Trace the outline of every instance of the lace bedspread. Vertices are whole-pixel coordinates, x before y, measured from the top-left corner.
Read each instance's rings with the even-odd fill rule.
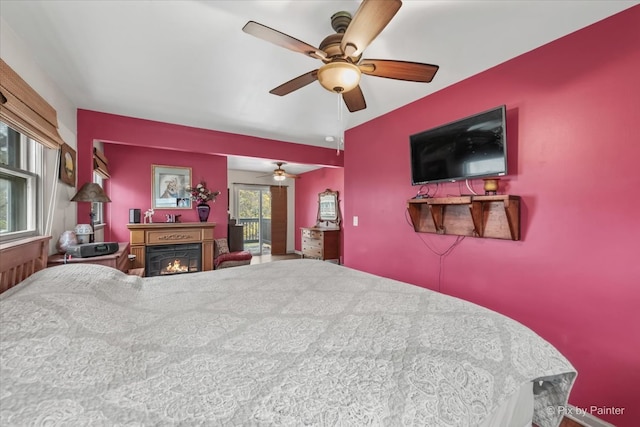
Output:
[[[442,294],[321,261],[291,260],[208,272],[144,279],[98,265],[76,264],[45,269],[0,296],[0,425],[39,425],[59,423],[69,425],[209,425],[476,426],[525,383],[538,379],[534,421],[542,427],[558,425],[559,419],[547,408],[564,405],[575,376],[574,368],[554,347],[520,324],[493,311]]]

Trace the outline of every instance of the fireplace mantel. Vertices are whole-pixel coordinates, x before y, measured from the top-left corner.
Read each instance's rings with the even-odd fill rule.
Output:
[[[128,224],[127,226],[130,231],[130,253],[136,257],[133,263],[135,268],[145,268],[145,246],[156,245],[178,244],[189,243],[202,243],[202,271],[213,270],[214,238],[214,233],[215,223],[203,222],[195,223],[162,223],[140,224]]]

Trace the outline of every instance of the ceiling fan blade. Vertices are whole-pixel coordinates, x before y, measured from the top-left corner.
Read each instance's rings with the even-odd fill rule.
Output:
[[[270,93],[276,95],[282,96],[286,95],[307,85],[317,80],[317,76],[318,70],[313,70],[313,71],[306,73],[291,80],[271,90]]]
[[[297,175],[287,173],[283,174],[288,178],[296,179],[300,177]]]
[[[301,53],[314,58],[321,59],[326,58],[326,54],[318,48],[271,28],[253,21],[249,21],[245,25],[242,30],[246,33],[293,51]]]
[[[354,57],[360,55],[364,50],[387,25],[398,11],[402,4],[401,0],[364,0],[358,9],[351,22],[345,32],[341,42],[341,48],[345,56]]]
[[[350,112],[354,112],[362,110],[366,108],[366,103],[360,86],[356,86],[356,87],[348,92],[342,93],[343,100]]]
[[[362,73],[369,75],[394,79],[418,82],[431,82],[439,68],[437,65],[404,61],[369,59],[363,59],[358,65]]]

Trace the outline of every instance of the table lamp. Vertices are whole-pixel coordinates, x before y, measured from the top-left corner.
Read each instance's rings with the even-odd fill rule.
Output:
[[[79,202],[104,203],[112,202],[99,184],[90,182],[84,184],[80,189],[73,197],[70,201]],[[90,214],[90,224],[92,232],[90,235],[90,243],[94,242],[94,222],[95,214],[93,210],[93,206],[92,204]]]

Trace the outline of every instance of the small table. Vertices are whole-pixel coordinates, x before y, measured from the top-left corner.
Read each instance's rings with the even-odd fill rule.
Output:
[[[129,242],[119,242],[119,247],[118,251],[112,254],[85,258],[75,257],[67,259],[66,263],[83,263],[103,265],[115,268],[127,274],[131,267],[131,263],[128,258],[129,252]],[[64,255],[59,254],[48,257],[47,267],[59,266],[65,264]]]

